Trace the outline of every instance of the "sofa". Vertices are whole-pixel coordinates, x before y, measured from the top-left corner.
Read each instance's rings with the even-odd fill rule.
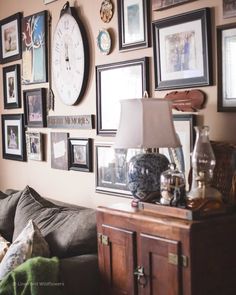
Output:
[[[94,209],[87,208],[60,202],[48,199],[41,196],[32,188],[28,186],[21,191],[16,191],[8,190],[4,193],[0,192],[0,233],[4,238],[10,242],[14,241],[30,219],[37,225],[49,246],[51,257],[59,257],[59,274],[63,287],[63,294],[68,295],[94,295],[99,294],[99,281],[98,270],[97,247],[96,218],[96,213]]]

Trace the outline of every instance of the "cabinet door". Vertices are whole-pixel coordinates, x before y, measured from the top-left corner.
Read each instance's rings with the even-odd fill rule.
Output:
[[[125,230],[120,228],[112,227],[106,225],[102,225],[102,235],[100,235],[99,243],[98,247],[99,255],[99,265],[102,283],[102,294],[106,295],[110,294],[115,295],[132,295],[136,294],[136,289],[134,277],[133,273],[136,265],[135,240],[136,232]]]
[[[140,239],[141,252],[140,254],[141,260],[141,264],[143,267],[144,275],[145,275],[139,283],[139,294],[144,295],[176,295],[181,294],[181,269],[179,265],[180,263],[180,242],[176,241],[169,240],[158,237],[145,234],[141,234]]]

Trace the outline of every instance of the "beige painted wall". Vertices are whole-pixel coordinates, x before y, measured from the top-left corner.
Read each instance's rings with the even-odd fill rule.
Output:
[[[46,147],[47,161],[41,162],[32,161],[24,162],[19,162],[0,158],[0,189],[3,190],[10,187],[21,189],[27,184],[35,188],[40,194],[65,201],[92,207],[99,205],[106,205],[122,201],[129,203],[130,199],[123,198],[100,194],[95,193],[95,173],[88,173],[72,171],[64,171],[51,169],[50,156],[50,129],[45,128],[39,130],[47,135]],[[163,97],[166,92],[155,92],[154,88],[152,48],[137,50],[123,53],[119,52],[118,47],[117,6],[114,0],[115,6],[114,16],[110,23],[104,24],[101,20],[99,15],[100,5],[103,0],[84,0],[74,1],[70,0],[71,7],[74,5],[79,7],[79,14],[85,25],[89,41],[91,56],[91,62],[88,86],[84,97],[81,103],[76,106],[64,106],[57,97],[55,99],[55,112],[50,111],[49,115],[63,115],[96,114],[95,70],[95,65],[110,63],[148,56],[150,57],[151,91],[150,95],[157,97]],[[209,125],[211,129],[211,139],[230,141],[236,143],[235,129],[236,117],[236,113],[217,113],[216,109],[217,99],[216,74],[216,53],[215,26],[227,23],[235,22],[236,18],[223,19],[222,14],[222,0],[197,0],[197,1],[159,12],[153,12],[152,17],[153,20],[204,7],[212,7],[212,37],[214,68],[214,85],[210,87],[203,87],[202,89],[207,95],[208,101],[205,109],[199,113],[200,122]],[[43,0],[7,0],[9,1],[0,0],[0,20],[20,11],[26,16],[45,9],[49,10],[52,16],[52,33],[59,16],[60,10],[66,1],[64,0],[58,0],[47,5],[43,5]],[[112,34],[113,49],[110,55],[104,56],[99,52],[96,46],[96,37],[99,29],[104,27],[111,30]],[[89,137],[93,138],[95,142],[109,142],[113,138],[97,136],[95,130],[88,131],[82,130],[69,130],[70,136],[79,137]],[[3,110],[3,99],[1,99],[0,106],[0,111],[5,114],[16,113],[22,113],[23,109]],[[0,94],[3,98],[2,79],[2,71],[0,71]],[[48,83],[42,86],[48,87]],[[26,85],[23,89],[27,89]],[[2,156],[2,149],[0,153]]]

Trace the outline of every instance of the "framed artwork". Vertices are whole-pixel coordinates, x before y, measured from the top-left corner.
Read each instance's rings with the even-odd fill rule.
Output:
[[[33,160],[39,161],[43,161],[43,134],[39,132],[31,132],[27,131],[26,133],[26,137],[27,151],[28,159]]]
[[[68,141],[69,133],[59,132],[51,132],[51,168],[63,170],[68,170]]]
[[[210,46],[212,42],[210,32],[210,8],[204,8],[194,11],[175,16],[173,16],[153,22],[154,54],[155,89],[156,90],[206,86],[212,84],[212,63],[210,59],[212,55]]]
[[[10,66],[6,67],[3,68],[3,83],[4,103],[4,108],[7,109],[20,108],[21,106],[21,89],[20,84],[21,86],[20,71],[20,64]]]
[[[236,0],[223,0],[223,17],[226,18],[235,17],[236,15]]]
[[[38,88],[40,89],[35,89],[27,90],[23,91],[24,103],[25,123],[28,127],[45,127],[47,122],[47,117],[46,119],[47,114],[46,105],[46,89],[44,88]]]
[[[26,159],[26,155],[25,134],[24,125],[23,114],[13,114],[5,115],[6,114],[2,115],[2,142],[3,158],[6,159],[16,160],[21,161],[25,161]]]
[[[92,139],[90,138],[85,138],[87,139],[81,138],[70,138],[68,139],[69,157],[69,168],[70,170],[74,170],[88,172],[92,172]]]
[[[191,153],[193,149],[194,141],[194,132],[193,132],[196,121],[195,115],[189,114],[185,114],[181,115],[177,114],[178,115],[173,115],[174,124],[176,132],[178,135],[182,146],[181,150],[180,148],[173,149],[161,148],[160,147],[159,152],[164,154],[168,158],[170,162],[174,162],[179,170],[184,171],[186,182],[186,187],[188,191],[188,178],[191,166]]]
[[[22,13],[17,13],[15,14],[10,16],[0,21],[1,34],[0,45],[0,62],[3,63],[11,62],[16,60],[21,59],[21,53],[22,55],[21,46],[21,25]]]
[[[52,2],[56,1],[58,0],[43,0],[44,4],[48,4]]]
[[[48,81],[48,19],[48,15],[47,11],[43,11],[23,18],[22,25],[22,79],[22,83],[25,84],[43,83]]]
[[[104,193],[121,196],[131,197],[131,193],[128,187],[128,164],[131,158],[142,151],[139,149],[118,149],[114,150],[111,143],[96,143],[95,147],[96,149],[96,192],[100,193]]]
[[[117,2],[118,6],[118,17],[119,39],[119,51],[148,47],[150,44],[149,39],[150,41],[150,26],[149,28],[150,20],[150,0],[121,0]]]
[[[236,31],[236,23],[232,23],[234,24],[230,24],[217,27],[217,43],[218,77],[218,84],[217,82],[218,90],[218,106],[217,110],[220,112],[236,112],[236,85],[235,81],[236,71],[236,57],[235,53]]]
[[[111,135],[115,134],[118,127],[120,114],[120,100],[125,99],[138,98],[142,98],[145,91],[149,91],[148,62],[148,58],[143,58],[141,59],[131,60],[127,61],[103,65],[96,66],[96,84],[97,122],[97,134],[102,135]]]
[[[165,9],[170,8],[177,5],[183,4],[194,1],[196,0],[152,0],[152,10],[161,10]]]

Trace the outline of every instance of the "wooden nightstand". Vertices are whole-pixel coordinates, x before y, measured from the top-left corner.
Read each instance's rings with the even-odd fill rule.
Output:
[[[99,266],[102,284],[102,294],[126,295],[178,295],[236,295],[236,214],[229,214],[196,221],[192,221],[160,215],[132,208],[128,205],[116,205],[111,207],[98,207],[97,212]]]

